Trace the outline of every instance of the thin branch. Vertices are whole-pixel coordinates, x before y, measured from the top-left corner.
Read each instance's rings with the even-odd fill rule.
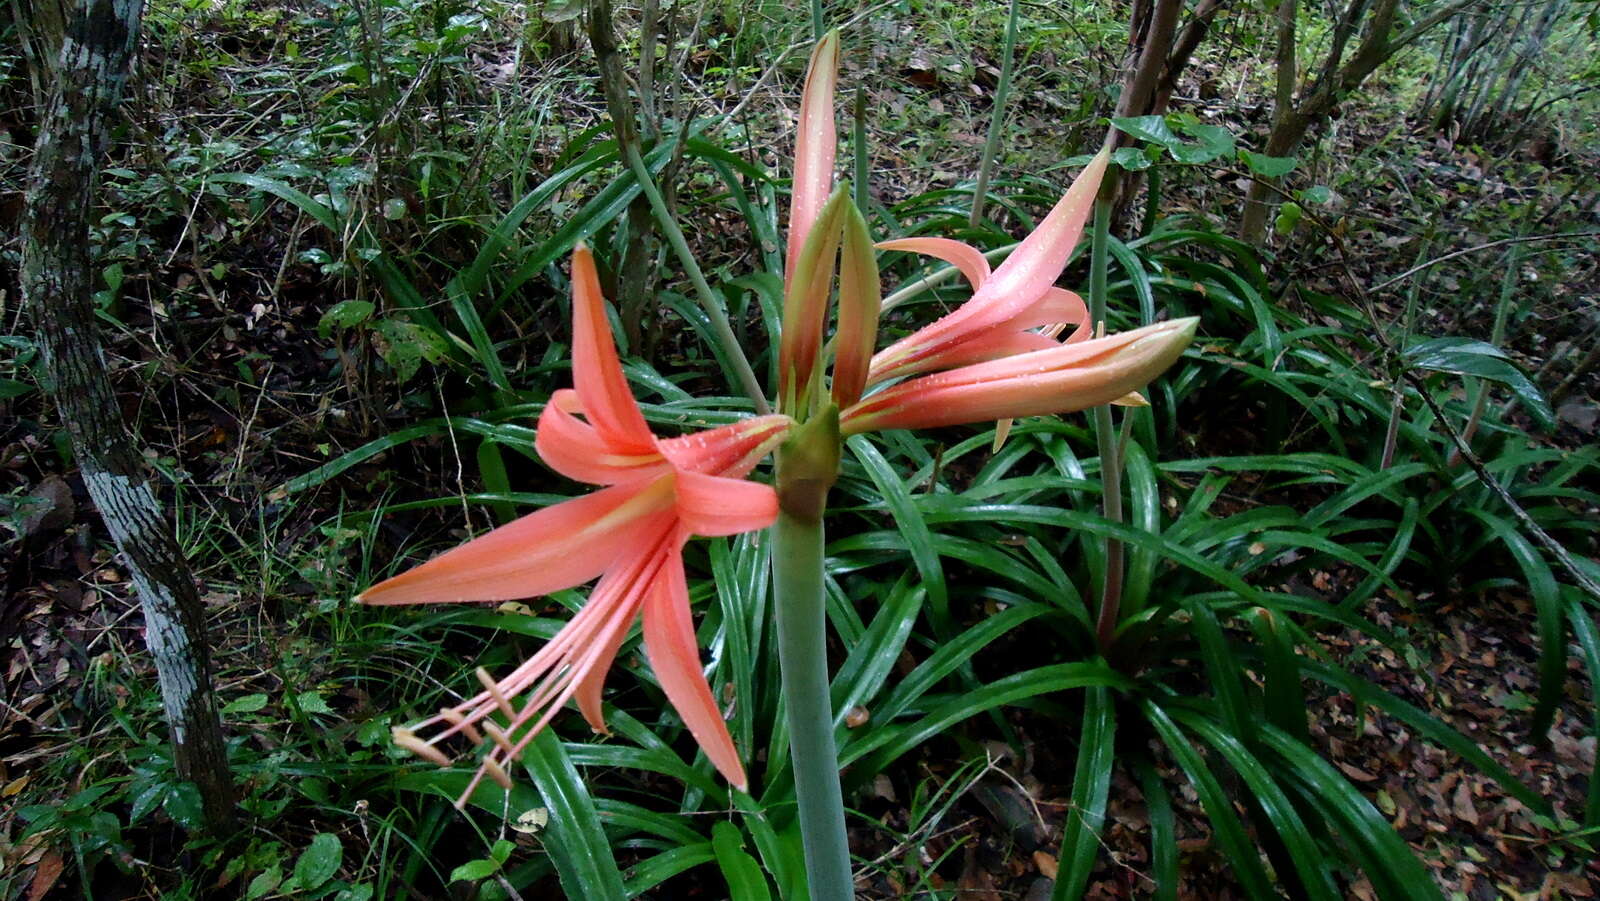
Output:
[[[1587,231],[1518,237],[1498,240],[1457,250],[1417,265],[1369,289],[1371,293],[1378,293],[1424,270],[1453,259],[1474,253],[1504,246],[1534,242],[1588,239],[1600,237],[1600,231]]]
[[[1402,376],[1412,384],[1441,427],[1453,442],[1461,458],[1466,461],[1480,482],[1492,491],[1510,511],[1524,530],[1551,555],[1581,589],[1596,601],[1600,603],[1600,585],[1581,568],[1565,546],[1543,529],[1487,468],[1433,397],[1423,377],[1411,369],[1402,369]],[[1356,293],[1373,329],[1373,334],[1383,351],[1392,359],[1398,359],[1399,352],[1385,332],[1369,292],[1356,276],[1347,259],[1343,239],[1324,223],[1320,223],[1331,237],[1342,264],[1342,271]],[[1514,243],[1516,239],[1507,239],[1499,244]]]

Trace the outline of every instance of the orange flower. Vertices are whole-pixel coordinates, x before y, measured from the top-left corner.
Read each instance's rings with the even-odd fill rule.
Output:
[[[973,296],[954,311],[874,355],[867,378],[868,386],[904,379],[859,401],[841,413],[841,430],[846,435],[888,428],[927,428],[1000,419],[1002,435],[1011,418],[1072,412],[1107,403],[1143,403],[1131,395],[1172,365],[1192,339],[1197,320],[1181,319],[1092,340],[1087,308],[1079,296],[1054,286],[1079,238],[1110,156],[1103,151],[1091,160],[1046,218],[992,274],[983,253],[959,241],[926,237],[879,242],[878,248],[925,253],[954,264],[975,288]],[[1064,343],[1055,338],[1065,325],[1077,326]]]
[[[956,266],[975,289],[972,297],[954,311],[878,353],[872,360],[869,385],[896,378],[1060,346],[1054,337],[1032,329],[1070,324],[1077,327],[1067,343],[1089,338],[1087,306],[1079,296],[1054,286],[1076,245],[1110,156],[1104,151],[1092,159],[1045,219],[991,275],[985,255],[971,246],[949,239],[926,237],[898,239],[878,243],[880,249],[909,251],[934,256]]]
[[[480,669],[483,692],[409,729],[395,729],[396,743],[436,763],[448,763],[437,743],[457,732],[476,742],[487,733],[492,744],[459,804],[464,804],[485,774],[509,787],[505,768],[570,698],[595,730],[605,732],[600,699],[604,678],[632,622],[642,614],[646,655],[666,695],[716,768],[740,791],[747,787],[743,767],[701,669],[680,550],[691,536],[720,536],[761,529],[775,521],[778,503],[770,486],[742,480],[786,435],[792,420],[782,415],[763,416],[669,440],[653,436],[628,388],[612,338],[592,257],[580,244],[573,257],[574,390],[556,391],[540,417],[535,447],[552,469],[576,480],[608,487],[528,515],[365,591],[359,599],[366,604],[390,604],[504,600],[542,595],[600,578],[587,603],[557,635],[524,664],[497,682]],[[426,741],[415,731],[433,727],[438,730]]]

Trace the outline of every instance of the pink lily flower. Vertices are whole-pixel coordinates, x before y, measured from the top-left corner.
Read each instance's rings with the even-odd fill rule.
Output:
[[[509,788],[506,768],[570,698],[596,732],[607,732],[600,707],[603,681],[632,623],[642,614],[645,652],[663,691],[718,771],[739,791],[748,787],[741,761],[701,669],[681,552],[690,536],[724,536],[768,527],[777,517],[777,499],[772,487],[742,480],[784,438],[793,421],[774,414],[672,439],[653,436],[628,388],[609,327],[593,258],[581,244],[573,254],[574,389],[557,391],[540,416],[535,447],[549,467],[575,480],[606,487],[596,492],[537,511],[366,590],[358,599],[371,605],[508,600],[546,594],[600,578],[580,612],[534,656],[498,682],[479,669],[483,691],[410,729],[395,729],[395,743],[441,765],[449,763],[438,742],[458,733],[478,743],[486,732],[492,744],[458,805],[463,805],[486,775]],[[427,740],[418,730],[438,728]]]
[[[1086,304],[1078,295],[1054,286],[1081,234],[1110,156],[1105,150],[1092,159],[1048,215],[993,273],[983,253],[960,241],[931,237],[897,239],[878,243],[878,249],[908,251],[930,255],[956,266],[974,288],[973,296],[954,311],[874,355],[867,384],[1061,346],[1054,336],[1033,330],[1067,324],[1077,326],[1065,343],[1087,340],[1091,332]]]
[[[1198,319],[1186,317],[1104,337],[1022,353],[909,379],[870,395],[841,414],[841,432],[848,435],[883,429],[931,428],[977,422],[1073,412],[1117,401],[1144,386],[1176,361],[1193,338]]]
[[[1045,219],[992,274],[983,253],[963,243],[943,238],[906,238],[878,243],[880,249],[913,251],[934,256],[955,265],[974,287],[974,295],[956,310],[874,355],[868,376],[869,386],[904,379],[857,402],[840,415],[844,435],[889,428],[925,428],[998,420],[1002,437],[1013,418],[1073,412],[1106,403],[1143,404],[1136,392],[1177,360],[1194,335],[1196,319],[1167,322],[1107,337],[1093,338],[1086,306],[1080,296],[1054,286],[1082,232],[1110,155],[1104,150],[1091,160]],[[1067,324],[1076,328],[1064,342],[1056,338]]]

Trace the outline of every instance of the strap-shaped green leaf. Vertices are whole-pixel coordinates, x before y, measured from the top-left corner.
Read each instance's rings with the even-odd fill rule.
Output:
[[[1084,695],[1083,723],[1073,781],[1072,793],[1059,861],[1060,867],[1052,896],[1055,901],[1074,901],[1081,897],[1099,852],[1112,773],[1116,726],[1113,696],[1105,688],[1090,688]]]
[[[555,733],[545,729],[529,743],[522,756],[522,761],[549,810],[550,819],[543,836],[564,890],[571,898],[625,898],[628,894],[592,798]]]

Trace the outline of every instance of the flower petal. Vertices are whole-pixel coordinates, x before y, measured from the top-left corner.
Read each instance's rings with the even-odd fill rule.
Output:
[[[643,456],[654,451],[654,440],[632,395],[621,367],[605,309],[605,304],[593,258],[586,246],[579,244],[573,253],[572,274],[574,335],[572,353],[573,380],[585,414],[609,449],[618,454]]]
[[[639,531],[672,514],[672,478],[665,477],[642,482],[623,483],[534,512],[368,589],[358,597],[363,603],[384,604],[509,600],[545,594],[584,583],[603,573],[622,554],[636,546]]]
[[[979,289],[990,275],[990,266],[984,254],[970,245],[953,239],[934,237],[912,237],[881,241],[874,246],[879,250],[909,252],[932,256],[956,267],[965,277],[974,290]]]
[[[1072,325],[1076,329],[1065,343],[1075,343],[1090,336],[1088,311],[1086,303],[1079,295],[1067,290],[1053,287],[1036,303],[1004,323],[1002,328],[1031,329],[1043,326]]]
[[[832,388],[834,402],[844,408],[859,400],[866,383],[870,362],[876,344],[881,306],[881,289],[879,272],[867,224],[859,209],[852,202],[846,211],[840,252],[838,306]]]
[[[643,615],[645,648],[651,667],[668,699],[718,771],[739,791],[747,791],[748,783],[739,756],[701,668],[696,638],[689,606],[688,590],[680,556],[674,552],[666,563],[645,601]]]
[[[869,382],[875,384],[907,373],[913,366],[920,370],[946,368],[940,358],[944,351],[974,333],[1019,317],[1032,318],[1032,307],[1053,302],[1049,292],[1070,257],[1095,198],[1110,153],[1103,151],[1083,170],[1045,219],[979,287],[971,299],[953,312],[889,346],[874,357]]]
[[[1047,216],[994,272],[970,307],[982,308],[987,300],[994,307],[973,315],[977,321],[998,315],[1007,316],[1044,294],[1060,275],[1077,242],[1093,204],[1110,157],[1109,151],[1103,150],[1091,160]]]
[[[771,486],[739,479],[705,475],[688,471],[678,471],[676,491],[678,516],[684,530],[695,535],[711,537],[732,535],[766,528],[776,520],[778,505],[776,494]]]
[[[597,485],[612,485],[649,476],[653,469],[664,470],[667,464],[660,453],[632,456],[610,453],[594,427],[571,414],[579,408],[577,394],[570,389],[561,389],[554,394],[540,416],[536,434],[535,447],[542,461],[553,470],[574,480]]]
[[[784,298],[779,349],[780,409],[792,409],[809,387],[821,351],[833,281],[832,277],[841,239],[841,228],[846,210],[851,204],[847,191],[842,188],[834,192],[809,228],[809,234],[791,268]]]
[[[810,60],[799,113],[791,209],[785,267],[785,292],[796,269],[800,252],[823,205],[831,193],[837,142],[834,102],[839,54],[839,36],[837,30],[828,32],[816,45]]]
[[[936,369],[945,370],[998,359],[1019,354],[1051,349],[1060,346],[1061,342],[1046,334],[1003,327],[992,327],[946,348],[935,358],[925,358],[897,368],[896,376],[910,376]]]
[[[726,426],[669,439],[658,440],[658,449],[677,469],[742,479],[782,440],[794,423],[790,417],[779,413],[742,420]]]
[[[845,435],[890,428],[927,428],[1009,418],[1070,412],[1117,400],[1148,383],[1177,360],[1193,337],[1197,321],[1192,318],[1163,323],[1098,339],[1013,356],[911,379],[866,398],[842,416],[841,427]]]

